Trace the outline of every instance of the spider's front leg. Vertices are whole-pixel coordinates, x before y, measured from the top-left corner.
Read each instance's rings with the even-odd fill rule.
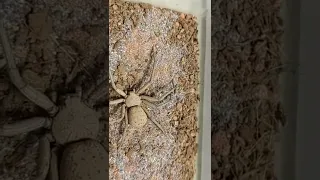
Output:
[[[115,105],[119,104],[124,103],[122,106],[122,113],[121,118],[116,121],[112,122],[113,123],[122,121],[125,117],[126,111],[126,107],[125,100],[126,102],[125,97],[126,99],[127,95],[123,90],[117,88],[116,86],[110,70],[109,71],[109,75],[111,82],[111,84],[113,88],[117,93],[123,97],[125,98],[122,98],[114,100],[109,101],[109,105]]]
[[[155,56],[154,47],[151,52],[151,58],[153,62],[153,64],[151,76],[148,82],[142,87],[137,91],[137,95],[141,95],[142,94],[148,89],[152,82],[152,80],[154,76],[154,71],[156,62],[155,61]]]
[[[44,109],[48,112],[50,116],[54,116],[58,111],[58,107],[45,95],[39,91],[35,89],[29,85],[21,78],[20,73],[16,65],[10,44],[2,21],[0,23],[0,30],[1,42],[3,47],[6,60],[7,60],[8,72],[11,81],[19,90],[19,91],[31,101]]]
[[[116,87],[112,74],[110,70],[109,71],[109,75],[111,82],[111,84],[114,90],[120,95],[125,98],[127,97],[126,93],[122,90]]]
[[[109,105],[117,105],[118,104],[126,102],[125,101],[125,99],[121,98],[122,99],[118,99],[110,101],[109,100]]]

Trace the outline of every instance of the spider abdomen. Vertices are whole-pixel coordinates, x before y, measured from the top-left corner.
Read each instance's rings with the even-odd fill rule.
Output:
[[[129,108],[128,112],[128,116],[129,124],[136,128],[140,128],[146,125],[148,119],[147,115],[144,110],[143,110],[141,106],[135,106],[130,108]]]
[[[108,162],[106,159],[108,158],[108,154],[100,143],[94,140],[83,140],[85,141],[76,142],[69,145],[66,148],[63,152],[61,161],[60,166],[60,180],[90,180],[88,179],[97,180],[104,180],[108,175]]]

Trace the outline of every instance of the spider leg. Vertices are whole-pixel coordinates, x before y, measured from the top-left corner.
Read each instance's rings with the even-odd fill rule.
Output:
[[[129,122],[128,117],[128,111],[125,111],[125,126],[124,131],[118,143],[119,145],[119,147],[121,147],[123,143],[124,139],[124,137],[128,136],[127,135],[127,131],[129,130],[127,130]]]
[[[126,106],[124,103],[122,106],[122,114],[120,120],[121,122],[124,118],[125,120],[126,114],[125,116],[126,112]]]
[[[139,95],[143,93],[148,89],[151,84],[154,74],[155,64],[156,64],[155,59],[154,47],[151,52],[151,57],[152,61],[154,61],[152,69],[152,73],[150,79],[147,83],[148,84],[146,84],[141,88],[137,91],[138,96]]]
[[[0,37],[4,52],[6,60],[7,60],[8,73],[11,81],[18,90],[31,101],[42,108],[46,110],[50,116],[54,116],[58,111],[59,109],[46,95],[32,87],[23,80],[17,67],[14,58],[10,45],[7,34],[3,25],[3,22],[4,21],[0,20]]]
[[[52,91],[51,93],[50,91],[50,96],[49,96],[51,100],[55,103],[57,103],[58,97],[58,95],[56,91]]]
[[[162,134],[163,132],[166,136],[167,134],[160,124],[152,119],[150,115],[150,114],[145,107],[141,106],[147,115],[150,120],[162,131]]]
[[[142,100],[143,104],[145,104],[147,106],[151,107],[155,109],[157,106],[154,104],[146,100]]]
[[[125,101],[125,99],[121,98],[122,99],[118,99],[110,101],[109,100],[109,105],[117,105],[118,104],[126,102]]]
[[[171,90],[165,94],[160,97],[159,99],[157,98],[152,97],[144,95],[142,95],[140,96],[142,100],[145,100],[149,102],[158,102],[162,101],[169,95],[174,92],[175,89],[173,89]]]
[[[109,69],[109,75],[111,82],[111,84],[114,90],[120,95],[124,97],[128,96],[126,94],[123,90],[117,88],[114,81],[111,71]]]
[[[122,106],[122,111],[121,116],[118,120],[111,122],[112,124],[117,122],[121,122],[124,118],[125,119],[126,110],[126,106],[124,103]]]
[[[1,127],[0,128],[0,136],[14,136],[20,134],[29,132],[42,128],[46,128],[51,127],[51,123],[52,123],[51,119],[43,117],[34,117],[32,118],[26,119],[9,124],[6,124]]]
[[[51,156],[50,145],[50,141],[46,135],[44,135],[40,140],[39,145],[39,149],[38,164],[37,162],[38,168],[38,174],[36,180],[45,180],[48,174],[50,165]]]
[[[58,164],[57,149],[58,148],[53,148],[51,151],[51,156],[50,167],[48,175],[48,178],[51,180],[59,180]]]
[[[128,116],[128,111],[125,111],[125,115],[126,127],[129,123]]]

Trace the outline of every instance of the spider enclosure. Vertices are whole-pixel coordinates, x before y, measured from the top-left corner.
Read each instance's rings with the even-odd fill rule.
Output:
[[[151,179],[157,177],[161,179],[193,179],[196,172],[196,163],[198,127],[199,85],[200,76],[199,57],[198,26],[197,18],[193,14],[184,13],[139,2],[111,1],[109,5],[109,73],[115,83],[115,88],[109,83],[109,96],[111,103],[109,107],[109,161],[110,165],[109,174],[109,179]],[[151,83],[138,98],[134,107],[142,107],[147,116],[148,120],[143,120],[143,126],[138,127],[130,124],[130,120],[123,116],[123,112],[130,111],[130,107],[123,108],[131,92],[135,92],[147,85]],[[115,89],[121,90],[127,96],[122,96]],[[113,103],[120,99],[121,103]],[[142,111],[139,115],[144,116]]]

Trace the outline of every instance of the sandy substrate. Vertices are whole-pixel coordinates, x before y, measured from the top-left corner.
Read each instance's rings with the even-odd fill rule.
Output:
[[[163,134],[150,120],[143,129],[135,129],[129,125],[125,127],[125,121],[115,123],[121,116],[121,105],[110,107],[109,157],[110,165],[110,179],[186,179],[192,179],[195,173],[195,161],[197,149],[196,139],[198,132],[196,113],[198,105],[198,95],[199,72],[198,59],[199,49],[197,37],[197,26],[195,17],[166,9],[161,9],[145,4],[137,4],[112,1],[109,5],[110,10],[109,23],[109,49],[110,69],[118,87],[124,90],[130,90],[137,89],[149,81],[153,65],[154,65],[154,75],[151,86],[145,94],[158,97],[175,88],[174,92],[167,97],[163,102],[157,103],[157,106],[148,108],[151,118],[162,126],[168,135]],[[110,88],[110,99],[117,99],[117,94]],[[123,135],[124,128],[128,128],[122,142],[118,142]],[[151,54],[152,48],[155,53]]]
[[[216,1],[212,7],[212,94],[212,179],[216,180],[225,179],[240,179],[244,180],[261,179],[276,179],[274,172],[274,158],[275,152],[274,143],[276,140],[278,128],[285,120],[280,102],[279,75],[284,69],[281,60],[281,38],[283,33],[282,24],[280,17],[280,1],[271,1],[257,0],[251,1],[239,0],[232,0],[230,1]]]
[[[100,123],[100,133],[98,138],[99,142],[107,149],[107,119],[105,117],[108,112],[107,103],[99,103],[107,100],[107,90],[101,92],[98,85],[103,85],[104,81],[107,83],[107,55],[107,12],[105,4],[99,0],[94,0],[89,2],[81,0],[69,0],[65,1],[47,0],[37,0],[17,1],[5,0],[0,2],[0,15],[3,19],[17,65],[24,80],[33,87],[50,97],[55,91],[58,99],[56,104],[63,109],[66,95],[74,93],[76,84],[80,84],[83,89],[83,94],[82,98],[83,102],[88,102],[89,106],[101,114]],[[37,171],[36,162],[38,155],[38,149],[39,139],[44,133],[44,129],[27,134],[23,134],[12,137],[0,137],[0,180],[30,180],[34,179]],[[35,116],[48,116],[44,110],[38,107],[22,95],[10,81],[5,66],[0,72],[0,125]],[[2,47],[0,44],[0,61],[4,56]]]

